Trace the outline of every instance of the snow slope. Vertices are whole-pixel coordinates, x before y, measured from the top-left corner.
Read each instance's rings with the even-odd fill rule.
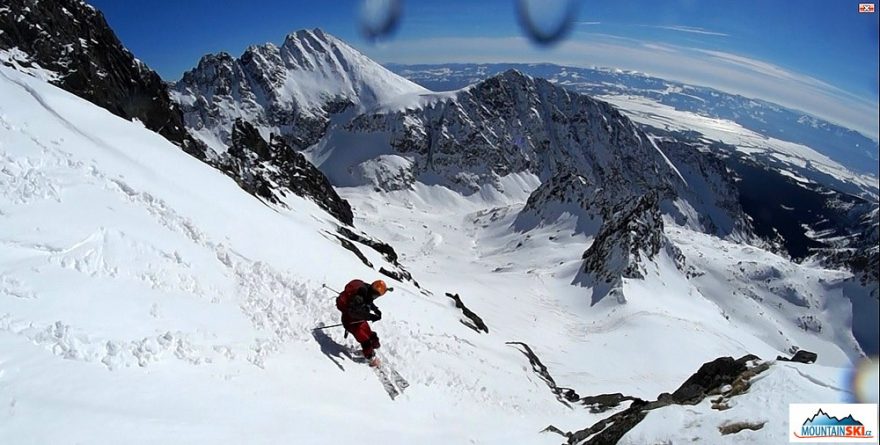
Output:
[[[337,331],[311,332],[316,323],[336,321],[332,297],[320,284],[341,287],[351,277],[379,277],[328,235],[335,223],[313,203],[290,195],[286,209],[266,207],[225,177],[152,132],[27,75],[0,66],[0,311],[0,443],[156,443],[444,443],[560,443],[559,436],[537,433],[550,422],[564,429],[582,428],[605,416],[559,403],[520,352],[505,341],[523,341],[532,346],[560,382],[585,394],[618,392],[648,398],[675,388],[702,363],[721,355],[774,357],[787,343],[769,340],[773,329],[807,349],[820,351],[819,367],[774,367],[765,384],[755,385],[753,407],[776,409],[766,429],[722,440],[713,426],[740,412],[715,413],[696,434],[706,442],[740,441],[766,444],[785,428],[785,415],[773,401],[839,400],[848,396],[838,372],[824,367],[847,367],[853,341],[843,330],[835,336],[798,334],[795,322],[782,319],[769,328],[726,314],[740,307],[710,293],[711,281],[692,284],[662,255],[644,281],[626,281],[627,305],[605,299],[591,308],[586,290],[572,284],[588,239],[563,218],[525,233],[510,228],[537,181],[532,175],[508,175],[499,184],[466,197],[439,186],[416,184],[409,190],[376,194],[369,186],[340,190],[354,204],[357,225],[391,243],[426,291],[395,282],[396,291],[378,302],[386,316],[377,325],[384,357],[412,383],[402,397],[391,402],[369,368],[346,357],[348,341]],[[459,322],[460,313],[442,293],[455,291],[490,327],[489,335],[475,333]],[[668,432],[652,423],[656,416],[673,417],[676,407],[651,413],[630,443],[656,443]],[[806,266],[781,272],[812,290],[835,274]],[[707,236],[686,257],[717,246]],[[361,249],[377,267],[386,264],[377,252]]]
[[[384,353],[413,383],[406,400],[392,404],[368,367],[348,361],[331,337],[345,344],[339,332],[327,331],[329,337],[311,334],[312,326],[337,319],[331,296],[320,288],[322,281],[339,288],[351,277],[376,278],[358,259],[320,234],[330,227],[325,214],[309,202],[292,197],[289,212],[271,209],[240,190],[232,181],[136,123],[128,123],[65,92],[8,69],[0,67],[0,105],[3,169],[0,175],[0,243],[0,400],[0,443],[15,443],[25,436],[34,443],[99,442],[156,443],[171,440],[182,443],[272,443],[294,439],[310,444],[394,431],[389,443],[422,443],[426,437],[461,442],[467,437],[509,438],[535,431],[532,423],[518,427],[510,420],[526,413],[545,416],[563,411],[532,388],[510,389],[523,379],[518,352],[498,346],[486,359],[478,356],[485,343],[459,324],[453,309],[442,300],[428,299],[404,284],[380,305],[388,312],[381,325]],[[474,361],[468,373],[457,371],[456,359]],[[364,249],[374,264],[383,264],[380,256]],[[458,409],[474,413],[469,419],[458,418]],[[497,409],[484,410],[490,399]]]
[[[784,405],[809,400],[835,401],[849,397],[844,370],[861,355],[848,329],[850,304],[840,296],[840,287],[849,274],[807,265],[798,266],[770,253],[673,226],[666,232],[682,249],[697,278],[689,282],[664,255],[643,281],[627,279],[624,290],[626,305],[607,298],[590,307],[590,290],[571,285],[582,262],[578,259],[591,238],[576,230],[577,219],[573,214],[524,233],[512,229],[535,178],[507,177],[503,194],[477,194],[465,197],[438,186],[417,185],[411,190],[377,194],[368,188],[343,188],[339,192],[355,206],[356,224],[396,245],[404,261],[427,287],[460,293],[470,308],[483,317],[494,335],[526,342],[536,349],[560,385],[576,389],[580,395],[618,392],[648,399],[675,388],[700,364],[722,354],[737,357],[748,351],[770,360],[794,345],[819,352],[819,367],[787,364],[772,367],[766,378],[771,384],[756,384],[754,394],[740,400],[738,409],[723,413],[712,410],[708,401],[689,409],[674,406],[651,412],[648,424],[635,430],[620,443],[659,443],[670,438],[698,438],[697,443],[771,443],[787,435]],[[720,437],[717,427],[753,415],[758,412],[767,425],[763,431]],[[565,430],[581,429],[606,416],[584,412],[554,419],[554,425]],[[823,308],[818,311],[796,306],[773,294],[786,285],[797,287],[789,295],[808,295]],[[814,313],[828,325],[821,335],[800,328],[798,315]],[[737,267],[747,271],[727,279],[724,273]],[[755,292],[755,296],[730,295],[730,289]],[[765,282],[761,276],[769,269],[777,274]],[[682,411],[695,413],[659,422]],[[536,443],[525,439],[513,443]]]

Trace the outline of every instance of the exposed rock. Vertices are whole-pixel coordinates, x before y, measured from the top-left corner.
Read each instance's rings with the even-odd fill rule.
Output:
[[[782,361],[786,361],[797,362],[807,364],[815,363],[817,359],[817,354],[809,351],[803,350],[798,350],[791,359],[782,356],[778,356],[776,360]]]
[[[602,222],[603,213],[608,202],[603,199],[602,187],[592,183],[585,177],[579,174],[568,171],[561,171],[542,183],[537,189],[532,192],[522,210],[518,215],[514,223],[514,228],[521,231],[531,230],[542,223],[556,221],[565,213],[578,217],[576,232],[587,233],[595,233]]]
[[[272,135],[267,143],[256,129],[247,122],[238,119],[232,129],[231,147],[214,162],[219,169],[234,179],[246,191],[275,204],[280,204],[283,196],[290,193],[309,199],[344,224],[353,224],[353,214],[349,203],[340,197],[324,175],[301,154],[289,147],[283,140]]]
[[[725,424],[719,427],[719,430],[722,435],[736,434],[744,430],[748,430],[757,431],[763,428],[767,421],[761,422],[754,422],[742,421],[740,422],[734,422]]]
[[[369,247],[383,255],[384,257],[389,263],[396,264],[398,260],[398,256],[393,247],[383,242],[354,231],[346,227],[339,227],[338,232],[350,240],[358,242]]]
[[[616,445],[623,436],[645,418],[648,412],[648,405],[645,401],[634,402],[628,409],[601,420],[590,427],[568,434],[568,444],[572,445],[576,444],[593,445]]]
[[[368,267],[372,269],[373,265],[359,249],[350,241],[340,236],[336,235],[335,238],[339,241],[342,246],[353,253]]]
[[[24,60],[16,61],[19,65],[36,64],[57,74],[50,82],[105,109],[120,117],[139,120],[148,128],[162,135],[196,157],[204,159],[204,148],[191,139],[185,128],[181,112],[171,100],[166,86],[158,75],[135,57],[124,47],[107,23],[102,13],[81,0],[5,0],[0,8],[0,50],[16,49]]]
[[[593,242],[583,255],[585,277],[581,280],[590,287],[596,287],[596,284],[604,284],[607,291],[596,290],[593,296],[592,305],[608,295],[616,296],[619,302],[624,302],[621,288],[623,279],[644,279],[646,271],[646,264],[653,259],[664,249],[680,268],[684,269],[684,257],[678,248],[668,240],[663,232],[663,223],[658,204],[658,196],[654,193],[649,193],[632,202],[619,204],[610,211]]]
[[[590,408],[590,413],[601,413],[618,406],[625,401],[631,401],[635,403],[640,403],[645,402],[638,398],[630,396],[626,396],[620,393],[614,393],[612,394],[603,394],[592,396],[586,396],[579,399],[580,403]]]
[[[700,139],[692,139],[680,133],[668,133],[652,128],[649,133],[658,135],[656,139],[658,145],[674,164],[685,181],[676,184],[676,205],[660,205],[663,212],[673,218],[678,225],[695,227],[703,232],[734,241],[763,246],[754,231],[747,215],[740,203],[740,197],[735,176],[725,163],[723,156],[724,151],[715,144],[710,144]],[[690,211],[681,211],[680,206],[690,207]],[[690,220],[695,215],[699,218],[695,221]]]
[[[454,300],[456,308],[461,309],[464,316],[470,320],[472,324],[468,324],[463,321],[465,325],[478,332],[482,331],[489,334],[488,328],[480,317],[464,305],[459,295],[457,294],[446,293],[446,296]]]
[[[390,134],[390,144],[394,154],[412,161],[415,181],[429,176],[458,191],[469,193],[485,185],[497,186],[498,178],[511,173],[530,172],[544,181],[564,171],[582,176],[591,184],[602,184],[602,195],[615,201],[633,193],[642,194],[651,189],[668,187],[671,182],[679,180],[662,154],[633,123],[608,104],[515,71],[507,71],[453,94],[429,96],[419,105],[402,110],[393,110],[361,115],[344,127],[351,134]],[[389,184],[374,184],[381,188],[390,189]],[[618,191],[627,191],[622,197]]]
[[[721,357],[710,362],[703,364],[697,372],[690,377],[675,391],[671,395],[672,402],[679,404],[697,404],[712,391],[734,382],[739,375],[748,370],[748,362],[759,359],[753,355],[748,355],[735,360],[730,357]]]
[[[418,282],[413,279],[411,273],[406,270],[399,264],[395,264],[396,270],[388,270],[383,267],[380,267],[379,272],[384,275],[388,276],[388,277],[400,282],[409,281],[413,283],[416,288],[421,288]]]
[[[521,351],[528,359],[535,373],[545,382],[556,397],[562,404],[570,408],[570,403],[576,402],[580,399],[578,395],[573,389],[558,386],[546,367],[534,352],[529,345],[521,342],[505,342],[509,345],[517,345],[521,347]]]
[[[702,365],[699,370],[685,381],[678,390],[671,394],[667,393],[660,394],[657,401],[647,402],[639,399],[629,398],[632,402],[628,408],[599,421],[587,428],[573,432],[565,432],[552,425],[542,431],[555,432],[567,438],[567,445],[614,445],[646,416],[649,411],[673,404],[693,405],[699,403],[709,394],[722,392],[726,395],[712,401],[714,409],[723,410],[729,408],[728,402],[729,398],[743,393],[749,388],[749,379],[769,369],[770,363],[762,362],[750,368],[749,364],[760,359],[753,355],[747,355],[735,360],[730,357],[722,357]],[[756,428],[749,428],[758,424],[748,424],[737,426],[729,425],[728,434],[736,433],[746,428],[753,429],[760,429],[764,423]]]

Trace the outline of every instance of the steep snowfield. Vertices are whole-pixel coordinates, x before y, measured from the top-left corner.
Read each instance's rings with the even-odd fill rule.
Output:
[[[502,193],[492,187],[465,197],[441,187],[416,184],[412,190],[377,194],[367,187],[340,190],[354,204],[357,226],[393,244],[426,292],[396,282],[396,291],[378,301],[385,317],[376,326],[383,343],[382,353],[412,384],[400,398],[390,401],[372,371],[345,356],[353,342],[336,329],[313,334],[313,326],[337,320],[331,293],[321,289],[322,282],[340,288],[350,277],[379,278],[325,232],[334,228],[331,218],[309,201],[288,197],[289,210],[267,206],[241,190],[233,181],[189,156],[157,135],[34,78],[0,66],[0,336],[0,443],[339,443],[560,443],[561,437],[537,432],[551,423],[563,429],[580,429],[606,416],[560,404],[520,352],[505,341],[528,342],[560,384],[585,395],[616,392],[652,399],[677,387],[703,363],[721,355],[774,357],[789,343],[771,339],[776,329],[797,346],[820,352],[819,366],[778,364],[734,408],[720,413],[698,404],[700,429],[677,406],[655,411],[625,440],[642,444],[695,435],[704,443],[769,443],[786,433],[785,403],[847,398],[841,370],[852,356],[852,334],[801,335],[794,321],[780,318],[767,326],[735,312],[746,304],[713,294],[710,274],[692,284],[663,255],[644,281],[626,281],[627,305],[606,299],[590,307],[588,290],[573,285],[588,238],[571,232],[575,222],[565,217],[522,234],[509,228],[537,181],[532,175],[511,175],[501,180]],[[780,268],[780,273],[820,297],[820,280],[838,280],[836,274],[808,267]],[[763,430],[720,437],[717,424],[758,412],[769,418]],[[455,291],[489,326],[490,334],[478,334],[459,323],[460,313],[442,293]],[[671,238],[696,240],[685,252],[688,259],[720,246],[716,239],[670,230]],[[849,326],[843,314],[822,313],[837,326]],[[365,247],[361,249],[377,267],[385,264],[379,254]],[[832,300],[844,313],[848,302]],[[734,260],[720,254],[714,264]]]
[[[845,381],[848,364],[859,355],[848,327],[850,304],[841,297],[839,287],[848,274],[807,266],[798,266],[769,253],[672,226],[666,234],[681,244],[688,261],[700,275],[690,284],[664,256],[645,281],[626,281],[626,305],[606,298],[591,308],[588,289],[570,285],[582,264],[579,257],[590,240],[574,230],[578,222],[573,214],[563,214],[557,221],[523,233],[510,230],[535,178],[510,176],[504,184],[505,195],[476,194],[466,198],[437,186],[416,185],[415,190],[376,194],[367,188],[343,188],[340,193],[354,205],[357,224],[398,247],[404,261],[429,288],[459,292],[470,308],[482,317],[495,337],[530,343],[550,370],[559,385],[576,389],[582,395],[619,392],[648,399],[676,388],[699,365],[721,355],[739,356],[749,352],[771,360],[793,345],[819,352],[819,365],[777,364],[758,380],[752,394],[734,402],[735,409],[721,413],[711,409],[709,400],[690,408],[674,406],[649,413],[650,422],[632,431],[621,443],[637,444],[696,439],[696,443],[773,443],[787,436],[787,404],[810,400],[836,401],[850,397]],[[795,311],[781,298],[772,295],[787,283],[797,283],[792,295],[811,295],[824,309],[812,312],[829,324],[820,336],[799,328],[797,317],[808,310]],[[763,431],[720,437],[718,426],[739,420],[760,420],[768,422]],[[583,412],[553,419],[555,425],[565,430],[581,429],[606,416]],[[747,273],[734,275],[726,283],[722,271],[741,266]],[[729,294],[730,289],[756,292],[751,298]],[[535,443],[525,439],[515,443]]]
[[[391,403],[372,371],[346,358],[340,331],[313,335],[310,328],[337,320],[332,295],[320,289],[322,281],[341,288],[350,277],[377,278],[357,258],[320,234],[329,218],[310,202],[291,197],[291,212],[269,208],[240,190],[232,181],[135,123],[128,123],[73,96],[6,68],[0,68],[0,147],[3,161],[0,176],[0,389],[0,443],[18,443],[23,437],[35,443],[110,443],[125,438],[126,443],[275,443],[286,440],[314,443],[372,437],[373,443],[463,442],[472,437],[500,441],[534,433],[536,426],[564,410],[541,389],[518,384],[527,380],[519,352],[480,337],[463,327],[445,297],[427,298],[404,284],[380,303],[387,315],[379,327],[384,354],[413,384],[404,399]],[[383,264],[379,255],[363,249],[375,265]],[[544,418],[542,422],[514,422],[522,416]]]

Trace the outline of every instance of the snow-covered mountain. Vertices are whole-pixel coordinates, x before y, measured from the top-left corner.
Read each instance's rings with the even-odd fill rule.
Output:
[[[312,201],[286,196],[287,210],[264,206],[222,173],[187,155],[160,136],[30,76],[0,66],[0,134],[3,168],[0,172],[0,374],[0,439],[3,443],[116,442],[251,443],[357,441],[364,443],[560,443],[559,435],[537,432],[549,424],[598,443],[648,443],[666,438],[704,439],[715,443],[776,442],[788,436],[782,414],[790,402],[836,399],[845,395],[838,367],[848,362],[835,337],[847,331],[806,331],[780,318],[754,318],[756,298],[710,301],[683,280],[667,280],[661,267],[624,284],[627,303],[588,307],[581,289],[568,284],[581,262],[564,260],[584,249],[584,235],[564,236],[549,244],[535,231],[529,241],[507,230],[531,188],[528,178],[512,175],[503,181],[507,194],[466,197],[440,187],[415,184],[413,189],[377,195],[368,187],[344,189],[370,232],[391,237],[405,263],[413,265],[426,292],[404,282],[379,302],[386,315],[376,326],[383,342],[382,354],[411,384],[401,397],[391,401],[370,368],[351,359],[351,344],[337,331],[311,331],[316,324],[336,319],[333,295],[320,285],[340,286],[353,276],[370,277],[377,273],[327,235],[335,225]],[[723,412],[703,396],[714,388],[682,384],[701,364],[721,355],[743,356],[748,350],[771,360],[780,349],[772,335],[819,351],[820,364],[752,364],[762,375],[745,394],[723,388]],[[750,275],[772,265],[781,269],[756,291],[767,297],[780,280],[792,280],[819,299],[849,310],[838,288],[843,273],[792,265],[783,258],[735,244],[721,244],[730,257],[755,261],[742,266]],[[686,230],[673,238],[694,245],[683,252],[691,258],[704,251],[722,271],[727,257],[714,249],[718,240]],[[459,322],[460,311],[439,290],[454,290],[489,324],[491,335],[472,331]],[[747,382],[745,362],[724,361],[697,374],[725,383]],[[717,427],[738,422],[760,425],[758,431],[722,436]],[[361,251],[374,266],[393,267],[381,253],[361,244]],[[602,418],[627,415],[627,428],[603,428]],[[523,342],[534,355],[527,357],[506,341]],[[683,395],[698,402],[681,415]],[[531,356],[547,367],[528,368]],[[626,392],[620,403],[607,393]],[[562,404],[553,391],[566,393]],[[687,420],[701,415],[700,425]]]
[[[858,175],[834,177],[857,191],[846,194],[824,182],[789,190],[783,187],[795,172],[768,162],[781,154],[747,157],[738,146],[676,129],[657,129],[609,104],[516,71],[506,71],[454,92],[435,93],[401,80],[324,32],[300,30],[281,47],[253,47],[241,59],[211,60],[174,87],[190,130],[215,148],[190,157],[151,127],[84,100],[76,89],[51,79],[52,72],[22,61],[34,59],[18,46],[0,51],[0,292],[0,442],[199,443],[545,443],[549,444],[774,443],[786,441],[788,403],[849,399],[847,370],[878,348],[878,298],[848,269],[876,238],[877,214]],[[384,318],[373,325],[381,337],[383,361],[410,381],[402,394],[390,399],[378,376],[357,358],[355,342],[336,329],[313,330],[338,319],[333,292],[352,278],[388,280],[396,289],[378,301]],[[793,212],[795,223],[823,229],[814,238],[839,243],[835,268],[809,257],[793,262],[778,218],[756,218],[754,189],[772,179],[785,199],[817,200],[824,212]],[[773,360],[803,349],[819,354],[815,364]],[[31,28],[53,26],[34,15]],[[766,205],[792,204],[780,198]]]
[[[652,191],[672,200],[691,190],[677,168],[649,136],[611,106],[581,94],[575,94],[541,79],[532,78],[516,71],[509,71],[456,92],[420,96],[417,103],[378,110],[362,114],[349,122],[333,126],[326,138],[308,150],[309,155],[336,185],[371,185],[388,190],[410,187],[416,181],[441,184],[464,193],[473,193],[511,173],[530,173],[542,181],[517,222],[517,229],[525,230],[560,213],[553,207],[561,200],[567,203],[576,202],[584,218],[598,222],[616,206]],[[703,209],[703,216],[698,218],[691,211],[681,216],[693,220],[694,226],[730,226],[732,221],[745,217],[734,203],[724,208]],[[712,206],[713,202],[700,201],[694,194],[686,205]],[[557,184],[569,181],[577,176],[575,188]],[[354,141],[364,148],[356,152],[348,149]]]
[[[857,132],[801,112],[759,99],[745,97],[705,87],[690,85],[646,75],[642,73],[612,69],[571,67],[548,64],[498,64],[386,65],[391,70],[431,90],[442,91],[458,89],[511,69],[542,78],[575,91],[598,97],[634,97],[646,102],[668,107],[676,111],[691,113],[708,118],[731,122],[760,135],[809,147],[858,173],[880,174],[880,155],[878,151],[878,142]],[[625,111],[630,107],[620,105]]]
[[[304,148],[313,144],[323,136],[332,115],[351,108],[359,112],[404,94],[423,93],[427,90],[389,71],[340,40],[318,29],[297,31],[288,35],[280,47],[270,43],[250,47],[237,59],[225,53],[206,55],[174,85],[174,99],[183,109],[187,127],[197,136],[217,152],[224,152],[230,142],[232,124],[240,117],[255,126],[267,139],[269,133],[279,134],[294,148]]]
[[[251,123],[233,119],[226,129],[230,150],[212,151],[197,137],[200,133],[185,127],[183,115],[159,76],[136,58],[121,44],[98,10],[80,0],[66,0],[59,2],[17,0],[0,10],[0,63],[45,79],[126,119],[137,120],[177,144],[188,153],[231,176],[243,189],[272,205],[284,205],[279,195],[293,194],[311,199],[342,223],[349,224],[353,221],[350,206],[336,194],[324,175],[283,140],[267,132],[257,132]]]
[[[388,68],[426,86],[434,88],[458,88],[496,75],[512,68],[547,77],[550,82],[571,90],[595,95],[614,104],[656,140],[681,172],[699,172],[685,181],[693,185],[678,193],[698,212],[705,228],[717,228],[716,233],[749,240],[755,233],[777,250],[800,260],[815,254],[832,266],[850,268],[877,292],[875,272],[880,266],[880,257],[870,236],[879,230],[872,217],[878,207],[877,143],[856,132],[768,102],[619,70],[574,68],[547,64],[490,64],[392,65]],[[753,223],[744,225],[742,217],[729,219],[744,212]],[[767,188],[784,189],[786,193],[766,194]],[[677,214],[681,224],[681,212],[666,207],[669,215]],[[701,200],[713,203],[709,208],[700,205]],[[714,165],[712,174],[706,174],[709,164]],[[733,174],[735,181],[724,179]]]

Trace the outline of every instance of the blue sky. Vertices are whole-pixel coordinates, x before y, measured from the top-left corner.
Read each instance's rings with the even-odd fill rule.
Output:
[[[145,1],[89,0],[102,11],[125,45],[166,79],[175,81],[205,53],[225,51],[238,56],[250,43],[281,42],[287,33],[302,28],[321,27],[381,62],[420,63],[466,62],[549,62],[580,66],[606,66],[629,69],[778,102],[856,128],[876,138],[878,121],[878,14],[858,14],[858,2],[843,0],[800,0],[796,2],[763,0],[579,1],[576,23],[566,40],[549,48],[538,47],[524,37],[515,17],[514,0],[442,0],[406,1],[399,28],[392,38],[376,43],[367,42],[358,31],[358,1],[338,0],[328,2],[285,0],[252,1],[228,0]]]

